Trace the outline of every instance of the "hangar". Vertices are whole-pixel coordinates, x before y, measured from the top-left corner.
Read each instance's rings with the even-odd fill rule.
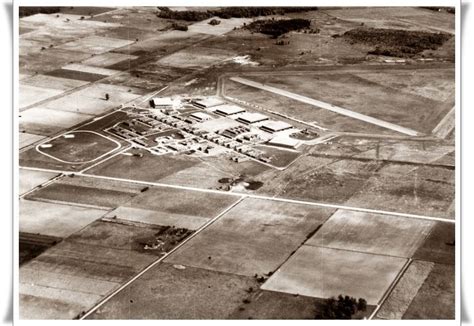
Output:
[[[192,101],[192,105],[193,104],[198,107],[203,109],[212,107],[224,104],[224,103],[221,99],[214,97],[206,97],[208,98],[201,99],[197,99]]]
[[[151,106],[154,108],[163,108],[172,107],[175,105],[175,101],[170,97],[156,97],[158,98],[153,98],[150,102]]]
[[[190,116],[197,120],[201,122],[203,121],[207,121],[212,119],[213,118],[209,115],[203,112],[194,112],[196,113],[192,113]]]
[[[263,121],[268,120],[268,117],[262,114],[258,113],[245,112],[236,120],[238,121],[247,124],[251,124]]]
[[[239,113],[245,112],[246,111],[242,108],[238,106],[234,105],[224,104],[226,105],[221,105],[217,107],[216,108],[215,113],[225,116],[233,115]]]
[[[287,136],[277,136],[268,141],[269,146],[270,145],[277,146],[288,148],[295,149],[300,145],[300,141],[291,138]]]
[[[264,130],[264,131],[272,133],[281,131],[289,129],[293,128],[291,127],[293,126],[289,124],[281,121],[265,121],[260,127],[260,129]]]

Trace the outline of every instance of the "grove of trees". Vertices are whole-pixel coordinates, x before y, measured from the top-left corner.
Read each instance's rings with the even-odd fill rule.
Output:
[[[321,312],[317,314],[316,319],[351,319],[357,313],[366,311],[367,307],[367,303],[366,300],[362,298],[356,299],[354,297],[339,295],[337,299],[333,298],[328,299],[321,310]]]

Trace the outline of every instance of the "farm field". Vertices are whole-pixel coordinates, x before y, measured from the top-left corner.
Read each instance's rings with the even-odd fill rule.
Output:
[[[90,319],[129,318],[151,319],[175,319],[179,318],[192,319],[217,319],[228,316],[239,307],[248,294],[246,291],[251,287],[257,287],[257,282],[253,277],[243,276],[186,266],[177,268],[172,264],[164,263],[152,269],[131,286],[112,299],[90,316]]]
[[[20,299],[23,303],[20,313],[25,319],[34,316],[47,320],[53,316],[70,319],[76,317],[96,303],[155,259],[155,253],[143,249],[140,239],[144,237],[149,237],[159,231],[159,227],[143,227],[106,222],[96,221],[24,265],[20,271],[22,281],[20,285]],[[49,291],[48,287],[54,284],[54,291]]]
[[[43,235],[59,237],[65,237],[81,229],[90,223],[104,215],[107,211],[102,209],[90,208],[43,202],[27,200],[20,200],[20,214],[22,218],[20,222],[20,232],[33,233],[37,233]]]
[[[452,319],[455,314],[454,309],[454,302],[455,298],[454,291],[454,265],[435,264],[431,272],[411,303],[403,317],[403,319],[425,319],[429,316],[434,319]],[[422,304],[429,298],[433,298],[432,304],[428,305]]]
[[[90,119],[90,115],[73,112],[68,112],[37,107],[22,111],[19,119],[20,125],[20,130],[29,133],[46,136],[55,134],[64,129],[72,127]]]
[[[18,94],[17,105],[19,175],[15,181],[19,197],[19,319],[150,320],[191,319],[275,320],[362,319],[390,320],[413,319],[455,319],[457,253],[456,160],[456,82],[455,24],[458,7],[251,7],[72,6],[19,8]],[[340,303],[353,306],[342,310]]]
[[[130,102],[138,97],[139,97],[139,92],[132,88],[121,86],[103,84],[99,83],[90,86],[52,101],[45,104],[45,108],[61,112],[70,112],[98,116],[105,113],[110,110],[119,106],[124,103]],[[104,99],[106,93],[112,94],[109,100]]]
[[[401,319],[407,310],[411,302],[414,298],[433,268],[434,264],[430,262],[420,261],[414,260],[409,266],[387,299],[382,305],[380,309],[376,314],[376,318],[390,320]]]
[[[46,138],[45,137],[40,135],[32,134],[25,132],[21,132],[19,136],[19,148],[22,149],[33,144],[42,140]]]
[[[387,176],[374,176],[368,180],[366,184],[351,199],[347,201],[347,205],[363,207],[369,207],[369,202],[371,208],[395,211],[399,211],[402,204],[405,212],[409,212],[413,214],[425,214],[431,216],[436,216],[450,219],[454,219],[454,215],[448,214],[449,208],[454,198],[454,186],[451,184],[443,184],[427,179],[414,179],[413,177]]]
[[[179,171],[193,166],[197,164],[197,160],[189,157],[182,158],[169,155],[155,156],[145,151],[135,150],[131,150],[132,153],[138,152],[143,153],[142,157],[123,155],[116,156],[109,160],[87,171],[90,174],[99,175],[127,179],[155,182],[163,178]]]
[[[275,175],[272,170],[266,175],[260,177],[267,180],[264,186],[259,189],[259,193],[270,195],[278,195],[279,197],[318,202],[344,203],[356,193],[366,182],[367,178],[371,176],[378,168],[378,163],[369,161],[363,162],[334,158],[320,157],[315,157],[312,155],[308,155],[297,160],[291,167],[292,173],[287,173]]]
[[[58,176],[58,173],[43,171],[37,171],[25,169],[20,169],[19,173],[20,175],[19,190],[19,194],[22,195],[26,192],[32,190],[36,187],[43,184],[57,176]]]
[[[419,247],[435,223],[430,221],[418,220],[401,217],[381,215],[349,211],[339,210],[333,214],[317,233],[304,244],[309,245],[338,249],[400,257],[410,258]]]
[[[242,201],[228,212],[224,216],[202,232],[200,236],[191,240],[165,262],[177,264],[187,264],[191,266],[247,276],[259,275],[275,271],[277,267],[285,261],[292,252],[297,249],[306,238],[310,234],[332,213],[333,209],[316,208],[248,198]]]
[[[49,202],[59,202],[68,203],[101,208],[113,208],[130,200],[136,195],[136,192],[125,191],[126,189],[115,190],[107,189],[103,189],[95,187],[88,187],[63,183],[60,181],[49,185],[36,191],[26,198],[30,199]]]
[[[272,275],[262,288],[268,290],[303,295],[320,298],[326,298],[338,295],[342,292],[357,298],[365,298],[370,305],[376,305],[402,268],[407,260],[402,258],[367,254],[356,252],[303,245],[296,252],[276,273]],[[359,266],[357,273],[351,273],[353,265]]]
[[[208,221],[215,217],[238,200],[239,197],[205,193],[161,187],[153,187],[138,195],[132,201],[124,202],[116,209],[107,214],[107,217],[118,218],[124,220],[156,225],[160,225],[182,227],[193,230],[197,229]],[[177,202],[175,198],[181,198]]]
[[[437,263],[439,263],[455,265],[455,230],[454,225],[438,222],[432,229],[430,233],[423,243],[416,252],[413,258]]]
[[[318,309],[320,309],[324,301],[319,299],[299,295],[297,296],[290,294],[279,292],[261,290],[250,293],[249,298],[250,303],[242,304],[230,317],[234,319],[312,319],[316,316]]]

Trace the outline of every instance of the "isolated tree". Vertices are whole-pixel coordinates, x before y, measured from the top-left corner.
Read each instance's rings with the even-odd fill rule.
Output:
[[[327,300],[323,306],[320,313],[315,317],[318,319],[352,319],[353,315],[360,311],[366,311],[367,307],[367,303],[365,299],[361,298],[357,299],[347,296],[339,295],[337,300],[333,297]]]
[[[110,96],[107,92],[105,95],[105,99],[107,102],[110,98]]]

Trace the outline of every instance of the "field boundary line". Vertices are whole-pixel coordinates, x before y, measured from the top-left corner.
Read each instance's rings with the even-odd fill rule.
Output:
[[[401,217],[421,219],[435,221],[450,223],[456,224],[455,219],[446,218],[405,213],[365,208],[336,204],[307,201],[283,198],[241,193],[220,191],[211,189],[197,188],[186,186],[174,185],[155,182],[128,179],[113,177],[90,174],[81,172],[67,171],[61,171],[38,168],[21,167],[19,168],[34,170],[49,172],[55,172],[67,174],[74,174],[78,176],[125,182],[134,183],[143,185],[177,189],[194,191],[240,197],[243,196],[250,198],[275,201],[314,206],[332,208],[384,215],[389,215]]]
[[[83,320],[93,313],[112,298],[135,281],[152,268],[159,264],[161,262],[183,246],[192,239],[205,229],[212,224],[247,197],[244,193],[239,199],[226,208],[215,217],[208,221],[192,234],[178,245],[157,260],[153,262],[146,267],[140,272],[131,279],[122,285],[117,289],[108,295],[79,318],[81,320]]]
[[[392,283],[386,291],[379,302],[374,310],[368,319],[371,320],[374,318],[384,303],[388,298],[393,291],[396,286],[411,264],[413,260],[412,258],[409,258],[405,264],[399,272],[396,277]]]
[[[347,206],[335,204],[314,202],[290,199],[250,194],[246,194],[231,192],[226,192],[217,190],[175,185],[144,181],[134,180],[112,177],[102,176],[83,173],[79,173],[76,175],[81,175],[87,177],[105,179],[135,183],[152,186],[166,187],[171,188],[212,193],[233,196],[241,196],[245,195],[246,197],[265,200],[271,200],[275,201],[306,205],[324,207],[332,208],[355,211],[385,215],[399,216],[400,217],[414,218],[452,223],[455,223],[455,220],[446,218],[427,216],[405,213],[387,211],[365,208]]]
[[[432,131],[432,135],[433,134],[443,139],[447,138],[446,137],[452,130],[455,126],[455,105],[441,120],[435,127]]]
[[[42,188],[47,186],[52,183],[64,177],[64,175],[63,173],[59,173],[58,175],[36,186],[22,194],[18,197],[21,199]]]
[[[113,208],[104,206],[88,204],[79,203],[75,202],[70,202],[59,200],[50,199],[41,197],[30,197],[28,198],[24,198],[25,200],[37,202],[47,203],[52,204],[63,205],[67,206],[84,208],[100,210],[109,212],[113,210]]]

